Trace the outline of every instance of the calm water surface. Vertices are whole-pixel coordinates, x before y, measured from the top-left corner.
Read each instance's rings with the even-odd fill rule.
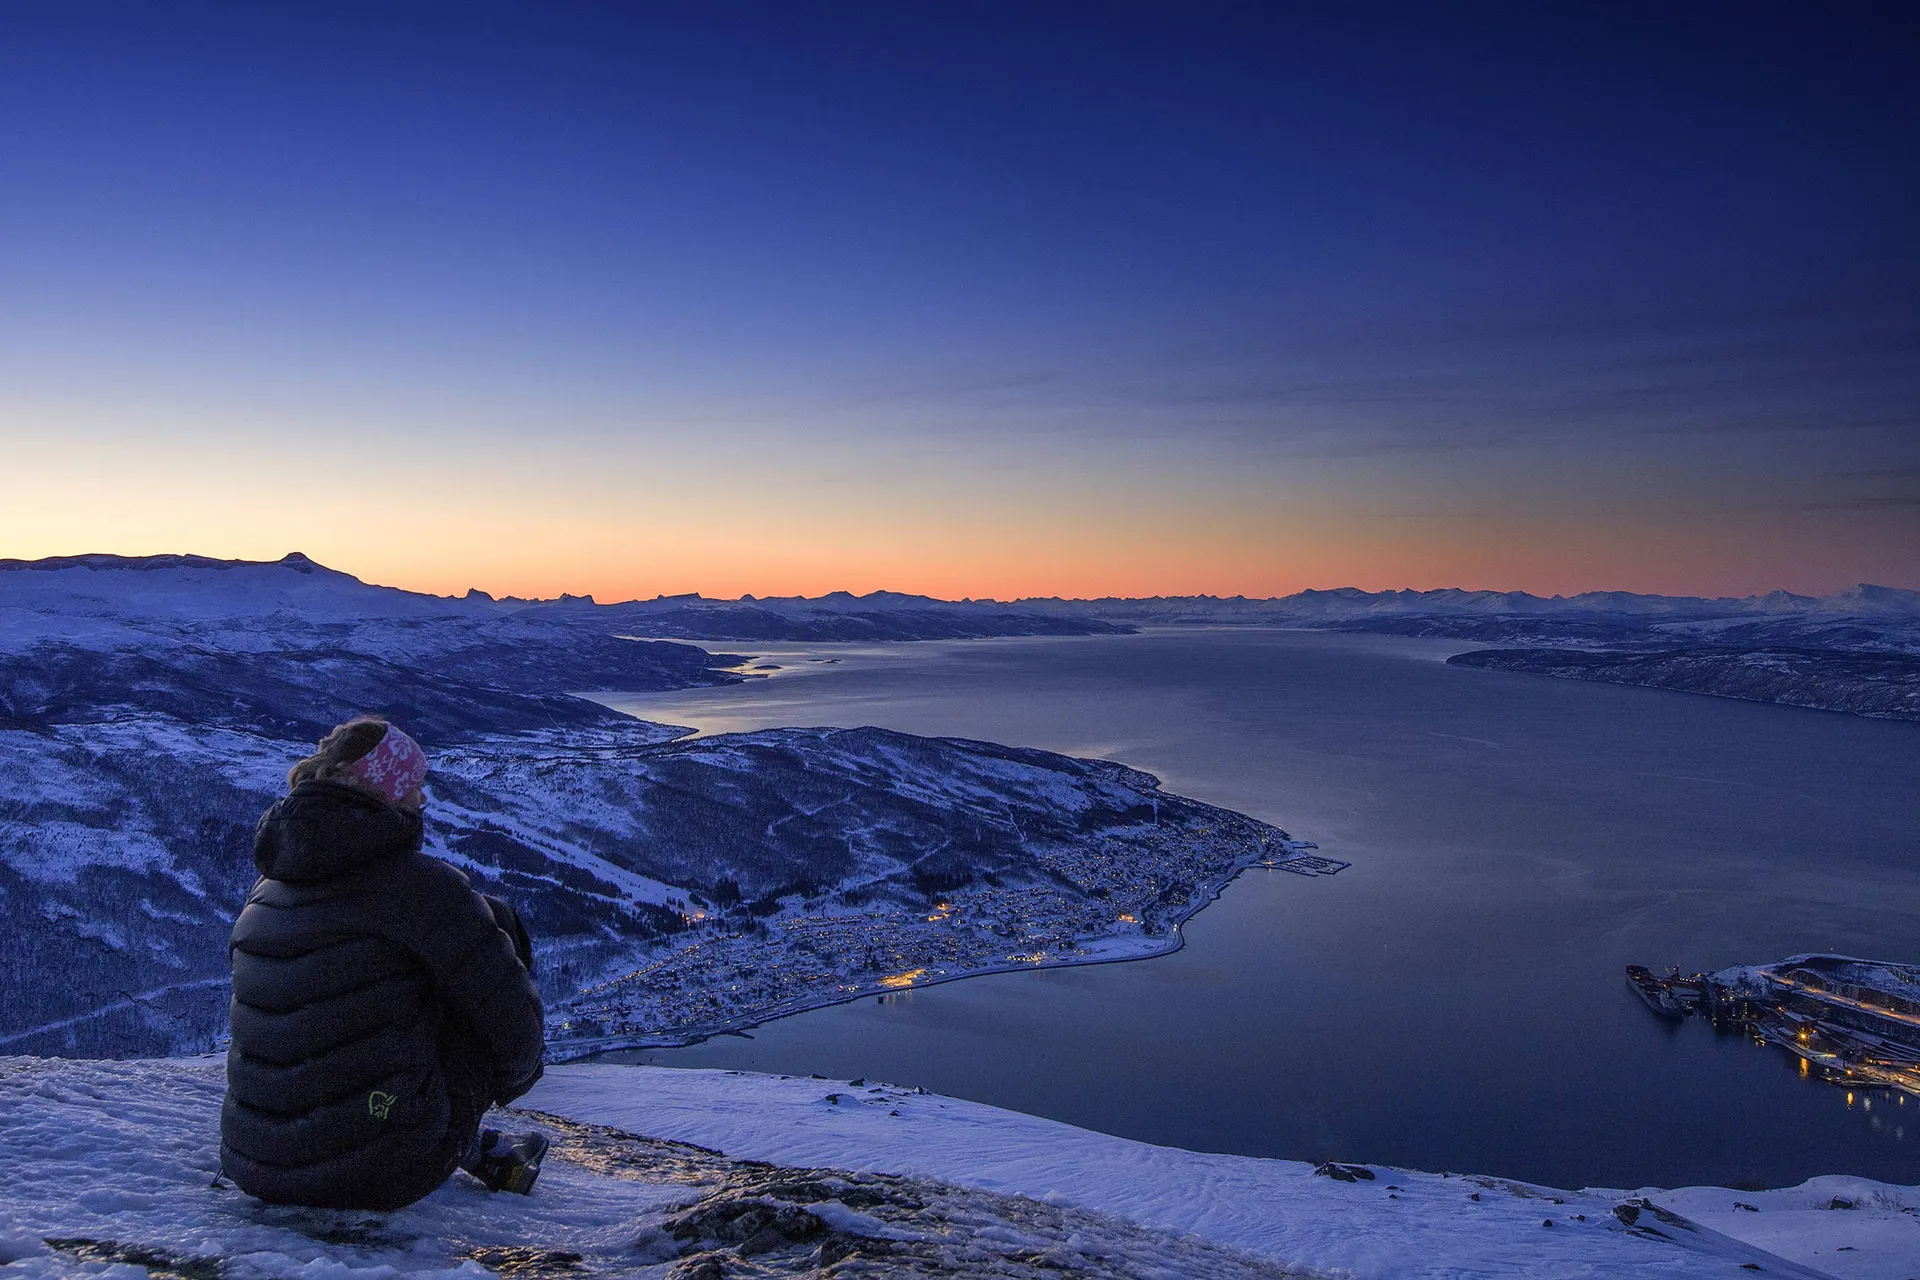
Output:
[[[1627,962],[1702,970],[1818,949],[1920,961],[1920,726],[1685,695],[1444,666],[1456,644],[1286,631],[1178,630],[1117,637],[745,649],[783,669],[749,686],[607,699],[641,716],[718,732],[793,724],[875,725],[1112,757],[1159,774],[1166,788],[1275,822],[1354,866],[1331,880],[1248,872],[1187,926],[1185,950],[1153,961],[987,977],[815,1011],[685,1049],[627,1054],[630,1060],[893,1080],[1153,1142],[1212,1151],[1497,1173],[1560,1186],[1784,1185],[1830,1171],[1920,1182],[1920,1104],[1800,1079],[1797,1059],[1693,1022],[1670,1027],[1640,1005],[1621,977]]]

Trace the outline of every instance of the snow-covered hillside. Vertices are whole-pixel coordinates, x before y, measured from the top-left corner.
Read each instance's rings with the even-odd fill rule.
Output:
[[[214,1059],[104,1063],[0,1058],[0,1138],[9,1154],[6,1197],[0,1200],[0,1279],[157,1276],[212,1280],[418,1276],[559,1275],[703,1280],[775,1276],[1276,1280],[1281,1276],[1607,1278],[1777,1277],[1903,1280],[1920,1270],[1920,1190],[1831,1177],[1782,1191],[1558,1191],[1483,1177],[1372,1168],[1335,1179],[1301,1163],[1199,1154],[1128,1141],[900,1086],[656,1068],[560,1067],[497,1124],[544,1128],[556,1144],[531,1198],[489,1194],[462,1174],[413,1207],[389,1215],[266,1206],[215,1180],[223,1067]]]
[[[430,654],[443,637],[479,630],[494,637],[633,634],[708,639],[875,641],[1055,634],[1109,634],[1132,630],[1124,625],[985,601],[954,602],[881,590],[861,597],[838,591],[822,597],[715,600],[692,595],[600,604],[590,596],[563,596],[556,600],[495,599],[482,592],[442,597],[367,584],[294,552],[276,562],[225,561],[190,555],[135,557],[85,555],[32,561],[0,560],[0,639],[73,638],[72,619],[88,618],[87,643],[97,647],[184,629],[221,644],[244,645],[250,633],[270,637],[301,626],[325,626],[364,636],[384,632],[385,643],[416,658]]]
[[[295,553],[273,563],[219,561],[197,556],[78,556],[28,562],[0,560],[0,640],[71,636],[69,620],[87,617],[93,645],[151,634],[150,622],[193,627],[234,646],[289,625],[324,625],[361,633],[382,632],[397,656],[429,657],[456,628],[480,629],[499,637],[627,634],[707,640],[866,641],[1125,632],[1141,625],[1224,624],[1327,628],[1439,635],[1504,643],[1592,643],[1632,641],[1641,648],[1697,643],[1729,645],[1794,644],[1920,653],[1920,591],[1863,584],[1819,598],[1780,591],[1734,599],[1600,591],[1548,598],[1517,591],[1442,589],[1423,591],[1306,590],[1280,598],[1186,597],[950,601],[889,591],[728,600],[689,595],[602,604],[587,596],[549,600],[495,599],[479,592],[447,598],[372,586]],[[247,620],[245,629],[211,619]]]
[[[1272,599],[1197,597],[953,602],[889,592],[728,601],[686,596],[603,605],[586,596],[540,601],[438,597],[372,586],[294,554],[270,565],[186,556],[85,556],[0,564],[0,724],[39,725],[96,706],[117,689],[131,706],[303,738],[319,733],[330,694],[385,698],[408,723],[439,734],[594,722],[602,714],[555,695],[602,689],[658,689],[742,679],[743,660],[657,639],[863,641],[1125,632],[1141,625],[1222,624],[1318,628],[1427,637],[1538,651],[1461,658],[1476,665],[1907,718],[1920,691],[1920,592],[1866,585],[1818,598],[1778,592],[1732,600],[1600,592],[1544,599],[1524,592],[1312,590]],[[182,700],[179,677],[230,699]],[[499,695],[550,695],[539,707]]]
[[[85,557],[0,567],[0,898],[10,944],[0,955],[0,1051],[122,1055],[190,1051],[215,1044],[225,1025],[226,932],[252,881],[252,824],[284,788],[285,771],[332,725],[362,711],[391,715],[431,751],[429,847],[520,908],[531,928],[560,1044],[671,1043],[867,990],[1017,964],[1083,959],[1097,942],[1115,956],[1167,949],[1170,929],[1277,832],[1238,816],[1160,793],[1154,778],[1122,767],[1013,748],[866,730],[783,730],[676,742],[682,731],[634,720],[567,690],[660,687],[737,679],[692,645],[632,641],[607,632],[590,605],[542,607],[428,597],[369,586],[295,556],[273,564]]]
[[[1088,944],[1118,934],[1138,940],[1131,955],[1167,949],[1173,927],[1281,832],[1238,815],[1160,792],[1153,778],[1121,766],[999,746],[870,730],[796,729],[678,740],[671,729],[626,719],[601,727],[477,735],[435,753],[427,844],[485,889],[516,903],[533,932],[556,1045],[668,1044],[871,990],[978,970],[1083,958]],[[10,942],[0,960],[0,1051],[118,1056],[212,1048],[225,1027],[226,933],[252,882],[251,827],[284,786],[285,770],[310,748],[296,741],[137,713],[34,731],[0,730],[0,902]]]
[[[1920,655],[1824,649],[1768,647],[1750,649],[1703,646],[1647,653],[1560,648],[1490,649],[1458,654],[1449,659],[1451,665],[1633,685],[1849,713],[1883,719],[1920,720]]]

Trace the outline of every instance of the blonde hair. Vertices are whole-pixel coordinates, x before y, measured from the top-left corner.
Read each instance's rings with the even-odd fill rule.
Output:
[[[316,752],[296,763],[288,773],[289,790],[304,781],[331,779],[346,767],[370,753],[386,735],[390,724],[383,718],[365,714],[341,724],[318,742]]]

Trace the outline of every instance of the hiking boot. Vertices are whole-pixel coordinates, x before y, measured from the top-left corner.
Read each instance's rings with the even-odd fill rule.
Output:
[[[487,1128],[477,1135],[474,1146],[460,1166],[484,1183],[490,1190],[511,1192],[524,1195],[530,1194],[541,1168],[541,1164],[550,1144],[545,1136],[537,1132],[505,1134]]]

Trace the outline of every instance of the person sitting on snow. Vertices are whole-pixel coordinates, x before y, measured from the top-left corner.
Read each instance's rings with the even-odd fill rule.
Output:
[[[375,1210],[395,1210],[430,1194],[459,1166],[495,1190],[530,1192],[548,1142],[539,1134],[503,1135],[479,1127],[486,1110],[525,1094],[542,1073],[544,1019],[526,931],[508,904],[475,892],[462,872],[422,851],[425,755],[414,739],[381,718],[361,717],[337,727],[289,772],[289,792],[260,819],[255,835],[256,882],[231,932],[233,990],[226,1096],[221,1115],[221,1171],[246,1193],[273,1203]]]

